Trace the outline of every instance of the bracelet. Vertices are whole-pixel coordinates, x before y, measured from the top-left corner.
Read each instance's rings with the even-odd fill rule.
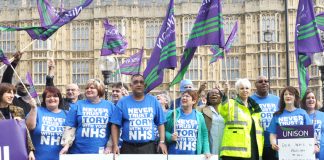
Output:
[[[161,141],[158,143],[160,143],[164,144],[165,142],[166,141]]]

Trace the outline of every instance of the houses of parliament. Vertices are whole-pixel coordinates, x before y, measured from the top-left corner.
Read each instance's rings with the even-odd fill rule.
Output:
[[[144,52],[141,69],[142,73],[150,57],[167,10],[168,0],[93,0],[92,4],[83,10],[78,17],[61,28],[46,41],[37,40],[29,47],[25,51],[19,64],[16,69],[20,76],[25,77],[26,73],[30,72],[37,90],[40,94],[45,89],[45,77],[48,71],[47,62],[50,58],[55,60],[55,71],[54,84],[64,92],[65,85],[71,83],[77,83],[83,91],[87,80],[91,78],[103,78],[99,65],[100,53],[105,30],[103,25],[104,19],[108,19],[120,32],[127,39],[128,47],[124,55],[112,55],[120,64],[131,55],[137,53],[143,46]],[[236,21],[239,25],[238,34],[231,50],[227,55],[227,68],[223,59],[209,65],[212,54],[209,46],[202,46],[198,48],[186,74],[184,78],[192,80],[197,89],[201,83],[207,82],[207,90],[229,79],[231,96],[235,94],[234,83],[239,78],[248,78],[253,85],[259,75],[270,76],[271,93],[278,95],[287,84],[286,48],[285,11],[285,1],[288,1],[289,62],[290,74],[290,85],[298,87],[298,76],[294,49],[295,25],[298,0],[221,0],[223,13],[225,38],[228,37]],[[2,0],[0,4],[0,26],[40,26],[36,0]],[[201,0],[175,0],[176,38],[177,56],[179,62],[187,40],[201,4]],[[16,51],[17,52],[33,41],[25,31],[16,32],[0,31],[0,47],[10,59]],[[317,66],[313,65],[309,68],[310,80],[309,86],[316,94],[317,98],[322,99],[321,83],[319,70]],[[168,86],[180,67],[178,62],[178,68],[174,70],[165,70],[164,83],[151,92],[155,93],[164,90],[173,91]],[[81,4],[84,0],[49,0],[56,7],[62,6],[66,9],[70,9]],[[123,75],[110,78],[110,83],[119,82],[130,83],[130,75]],[[324,0],[314,0],[315,13],[324,12]],[[264,41],[264,34],[268,29],[272,34],[272,40],[268,43]],[[267,45],[269,45],[269,56],[270,62],[268,67],[268,54]],[[0,71],[1,76],[6,68]],[[175,90],[180,91],[177,84]],[[324,34],[321,33],[322,39],[324,39]],[[270,66],[270,73],[267,72]],[[17,82],[18,78],[13,79]]]

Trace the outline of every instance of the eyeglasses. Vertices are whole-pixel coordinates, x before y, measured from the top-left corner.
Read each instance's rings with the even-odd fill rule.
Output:
[[[67,92],[72,91],[73,92],[77,90],[75,89],[66,89]]]
[[[144,85],[144,81],[142,80],[136,80],[131,83],[133,84],[135,84],[133,85],[140,83],[138,84]]]
[[[266,80],[259,80],[256,82],[261,83],[268,83],[270,81]]]

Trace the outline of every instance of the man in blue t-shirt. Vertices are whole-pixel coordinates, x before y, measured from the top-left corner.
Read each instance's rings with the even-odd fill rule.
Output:
[[[141,74],[137,74],[132,76],[131,81],[131,87],[133,94],[122,98],[117,104],[116,108],[110,121],[112,123],[111,130],[112,137],[113,141],[113,154],[119,154],[118,142],[119,134],[119,128],[122,127],[122,133],[121,137],[123,140],[123,144],[120,153],[129,154],[152,154],[156,153],[155,139],[154,126],[158,126],[158,130],[160,137],[160,141],[158,145],[162,152],[162,153],[167,154],[167,149],[164,143],[165,137],[165,129],[164,124],[166,120],[161,106],[157,99],[153,96],[148,94],[146,96],[144,93],[145,84],[144,86],[144,78]]]
[[[266,131],[269,126],[274,113],[276,111],[279,109],[279,97],[271,94],[269,92],[269,82],[266,76],[259,76],[256,81],[255,84],[257,91],[250,97],[257,102],[262,110],[261,115],[261,124],[264,130],[264,138],[265,142],[264,143],[263,156],[262,156],[264,160],[270,160],[275,159],[275,152],[271,147],[269,137],[269,133]]]

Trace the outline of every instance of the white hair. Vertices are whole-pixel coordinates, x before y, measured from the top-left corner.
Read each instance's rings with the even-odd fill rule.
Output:
[[[238,93],[241,86],[248,87],[250,90],[251,88],[251,82],[246,78],[242,78],[244,79],[238,79],[235,84],[235,88],[237,92]]]

